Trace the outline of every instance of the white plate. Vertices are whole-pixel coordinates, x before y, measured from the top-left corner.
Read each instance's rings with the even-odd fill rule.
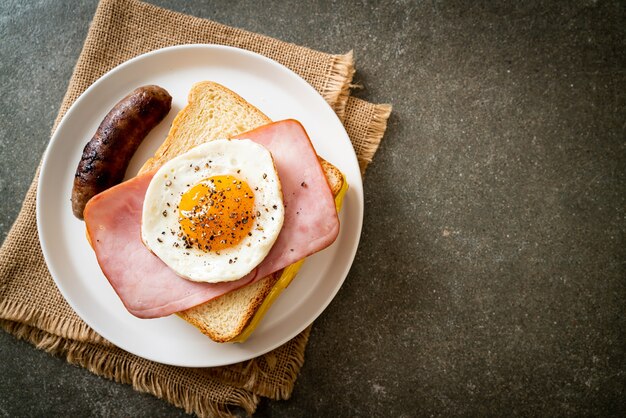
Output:
[[[184,45],[157,50],[128,61],[106,74],[86,90],[68,111],[52,138],[44,157],[37,192],[37,221],[42,250],[50,271],[60,291],[79,316],[101,335],[123,349],[144,358],[166,364],[194,367],[209,367],[230,364],[256,357],[281,345],[306,328],[329,304],[345,279],[354,258],[360,235],[363,215],[363,199],[362,182],[356,156],[344,128],[330,107],[312,87],[289,69],[265,57],[240,49],[211,45]],[[84,146],[108,111],[126,94],[141,85],[158,84],[173,96],[172,109],[166,119],[145,139],[130,164],[126,177],[132,177],[162,142],[174,117],[187,101],[187,95],[193,83],[203,80],[213,80],[235,91],[274,120],[296,118],[304,125],[319,154],[339,168],[345,175],[350,186],[340,218],[341,231],[337,240],[331,247],[309,258],[296,279],[273,305],[258,328],[246,342],[241,344],[216,344],[177,316],[148,320],[138,319],[127,312],[99,268],[94,254],[86,241],[84,224],[72,215],[70,199],[74,173]]]

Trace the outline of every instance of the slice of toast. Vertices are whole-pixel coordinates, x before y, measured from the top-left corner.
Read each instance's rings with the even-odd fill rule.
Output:
[[[267,116],[240,96],[223,86],[209,81],[194,84],[189,94],[187,106],[181,110],[174,120],[168,136],[152,158],[148,160],[140,170],[139,174],[155,170],[172,158],[202,143],[218,138],[232,137],[272,122]],[[219,342],[235,341],[255,316],[265,300],[277,284],[288,282],[286,269],[292,277],[298,268],[288,268],[262,279],[252,284],[228,293],[220,297],[177,314],[194,325],[213,340]],[[345,181],[342,174],[335,166],[319,158],[333,193],[337,197],[345,186]]]

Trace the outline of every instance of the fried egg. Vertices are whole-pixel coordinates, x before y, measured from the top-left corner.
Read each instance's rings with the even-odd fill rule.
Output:
[[[283,198],[279,178],[270,153],[265,147],[247,139],[218,139],[198,146],[166,163],[156,172],[146,192],[142,214],[142,239],[147,248],[180,276],[193,281],[206,282],[216,282],[237,280],[253,270],[266,256],[280,233],[284,218]]]

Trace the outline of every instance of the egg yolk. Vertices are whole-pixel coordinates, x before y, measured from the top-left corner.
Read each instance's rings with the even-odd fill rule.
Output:
[[[221,175],[207,178],[190,188],[182,195],[179,205],[179,223],[185,243],[188,247],[195,247],[205,252],[215,252],[237,246],[251,231],[254,221],[254,194],[246,182],[229,175]]]

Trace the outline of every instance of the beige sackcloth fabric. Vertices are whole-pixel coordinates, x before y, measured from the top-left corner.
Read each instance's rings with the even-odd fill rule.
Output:
[[[232,414],[234,406],[240,406],[250,413],[254,411],[261,396],[273,399],[288,399],[303,361],[310,328],[276,350],[246,362],[217,368],[193,369],[162,365],[137,357],[118,348],[94,332],[71,308],[58,291],[43,259],[36,228],[35,200],[37,175],[27,194],[21,210],[0,251],[0,323],[6,331],[33,344],[39,348],[64,358],[101,376],[132,385],[137,390],[150,393],[199,416],[226,416]],[[350,85],[354,71],[352,54],[331,55],[205,20],[173,12],[133,0],[103,0],[98,7],[55,123],[55,128],[69,107],[85,89],[106,72],[127,60],[140,54],[171,45],[194,43],[224,44],[257,52],[275,60],[290,68],[315,87],[337,113],[344,124],[353,144],[363,171],[371,160],[383,135],[391,108],[387,105],[374,105],[350,96]]]

